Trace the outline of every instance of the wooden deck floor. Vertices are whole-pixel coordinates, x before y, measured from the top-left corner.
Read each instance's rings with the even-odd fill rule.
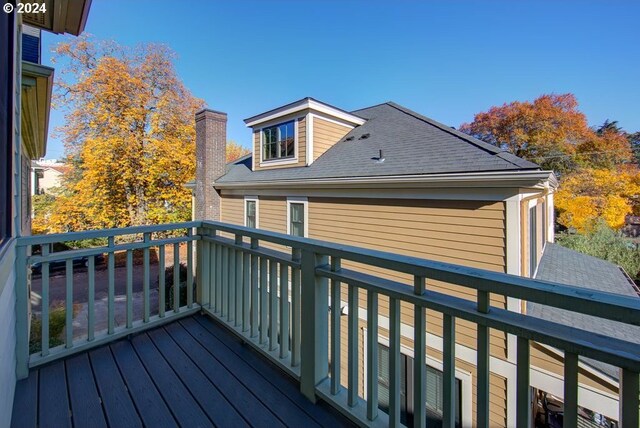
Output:
[[[31,371],[30,376],[17,384],[12,423],[13,427],[154,427],[232,427],[251,426],[272,428],[285,426],[309,428],[323,426],[329,427],[350,426],[349,422],[324,403],[314,405],[301,395],[296,382],[249,347],[243,346],[238,339],[216,322],[205,316],[193,316],[135,336],[130,340],[122,340]]]

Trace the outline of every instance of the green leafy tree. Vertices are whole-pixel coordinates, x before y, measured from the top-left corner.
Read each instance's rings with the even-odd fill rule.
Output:
[[[609,227],[604,220],[600,219],[594,221],[588,229],[582,234],[561,233],[555,238],[559,244],[571,249],[602,259],[609,261],[622,267],[631,277],[635,279],[639,278],[640,270],[640,248],[628,238],[623,237],[620,233]]]

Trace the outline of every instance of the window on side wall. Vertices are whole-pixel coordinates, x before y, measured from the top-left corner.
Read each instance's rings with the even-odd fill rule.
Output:
[[[306,203],[302,201],[299,202],[295,201],[289,201],[288,205],[289,210],[288,217],[289,222],[288,227],[288,232],[290,235],[303,237],[306,236],[306,222],[307,220],[305,214]]]
[[[245,199],[245,227],[256,228],[258,227],[257,214],[257,199]]]
[[[281,124],[262,129],[262,160],[266,161],[282,159],[290,159],[295,157],[295,121],[293,120]]]

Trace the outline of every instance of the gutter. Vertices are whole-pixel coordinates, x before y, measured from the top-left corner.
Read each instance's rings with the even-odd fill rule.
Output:
[[[217,189],[249,189],[307,187],[343,187],[347,185],[351,187],[441,187],[526,187],[539,188],[545,186],[544,182],[549,181],[553,187],[556,179],[552,171],[535,171],[497,172],[463,173],[420,175],[405,175],[366,177],[327,178],[313,179],[292,179],[238,182],[214,182],[213,186]]]

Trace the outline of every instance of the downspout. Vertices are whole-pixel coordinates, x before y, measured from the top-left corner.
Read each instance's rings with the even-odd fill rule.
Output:
[[[525,216],[528,210],[528,202],[533,200],[546,198],[546,196],[550,194],[550,190],[547,185],[541,192],[524,198],[520,201],[520,229],[521,249],[520,253],[521,271],[520,275],[525,277],[526,273],[525,266],[526,268],[527,259],[525,256],[525,252],[526,232],[528,229],[525,224]],[[521,313],[526,313],[526,305],[525,301],[521,300]],[[546,228],[546,225],[541,226]]]

